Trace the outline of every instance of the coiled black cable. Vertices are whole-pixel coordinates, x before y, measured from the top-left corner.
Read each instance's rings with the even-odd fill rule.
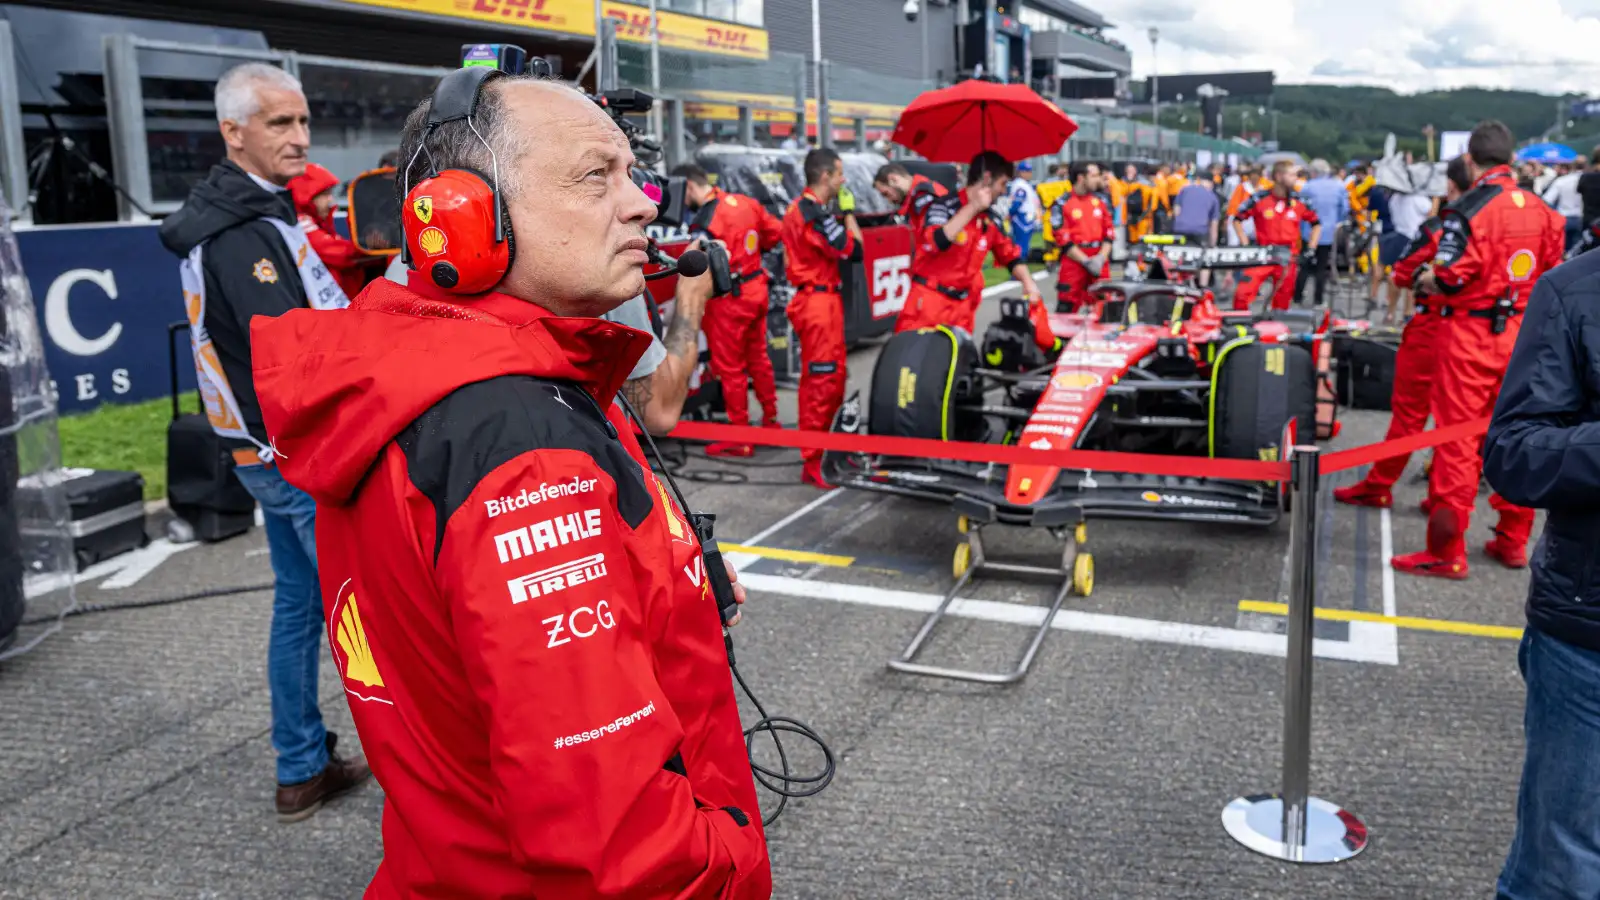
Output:
[[[274,583],[268,582],[260,584],[236,586],[209,589],[178,595],[115,603],[97,603],[76,605],[57,613],[24,619],[18,625],[25,626],[42,624],[83,615],[158,607],[199,600],[274,590]]]
[[[814,796],[830,784],[836,770],[836,759],[833,751],[814,729],[794,718],[770,716],[763,705],[750,688],[738,668],[731,635],[725,625],[723,629],[724,641],[730,667],[736,682],[755,707],[759,718],[754,724],[744,730],[748,757],[755,782],[780,797],[778,805],[770,815],[763,817],[763,826],[771,825],[785,809],[789,800]],[[813,743],[821,750],[824,761],[822,772],[815,775],[797,775],[792,772],[788,755],[778,734],[787,732]],[[644,446],[659,468],[675,495],[685,516],[690,515],[691,509],[673,473],[656,443],[626,399],[619,394],[616,400],[644,437]],[[754,758],[755,735],[763,732],[770,734],[779,758],[779,768],[774,770],[757,763]]]

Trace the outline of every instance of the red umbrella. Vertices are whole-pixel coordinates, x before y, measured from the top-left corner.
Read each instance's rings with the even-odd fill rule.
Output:
[[[1057,106],[1025,85],[968,80],[948,88],[922,93],[901,114],[892,140],[934,162],[966,163],[983,150],[994,150],[1011,161],[1056,154],[1078,126]]]

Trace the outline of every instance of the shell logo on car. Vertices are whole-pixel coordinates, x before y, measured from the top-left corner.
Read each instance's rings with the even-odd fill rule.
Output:
[[[1061,372],[1054,375],[1051,381],[1052,386],[1061,390],[1069,390],[1089,388],[1101,385],[1103,381],[1099,374],[1091,372]]]

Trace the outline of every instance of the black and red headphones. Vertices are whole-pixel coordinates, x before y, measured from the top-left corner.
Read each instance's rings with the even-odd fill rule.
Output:
[[[514,243],[508,211],[501,195],[497,156],[473,121],[485,84],[505,74],[495,68],[472,66],[451,72],[438,83],[430,105],[427,128],[413,157],[404,164],[403,177],[408,180],[418,155],[427,157],[430,175],[408,189],[401,209],[405,260],[411,270],[426,275],[434,286],[452,293],[471,295],[487,292],[502,280],[514,260]],[[464,120],[489,151],[492,168],[489,176],[464,168],[437,170],[426,143],[439,126]]]

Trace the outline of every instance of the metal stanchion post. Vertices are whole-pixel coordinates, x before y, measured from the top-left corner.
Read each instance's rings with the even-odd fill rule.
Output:
[[[1251,850],[1285,861],[1300,863],[1327,863],[1348,860],[1366,847],[1367,828],[1356,816],[1331,803],[1309,795],[1309,778],[1313,653],[1313,621],[1316,590],[1316,525],[1320,455],[1316,446],[1296,446],[1291,456],[1291,485],[1290,584],[1281,794],[1256,794],[1233,800],[1222,812],[1223,823],[1230,836]]]

